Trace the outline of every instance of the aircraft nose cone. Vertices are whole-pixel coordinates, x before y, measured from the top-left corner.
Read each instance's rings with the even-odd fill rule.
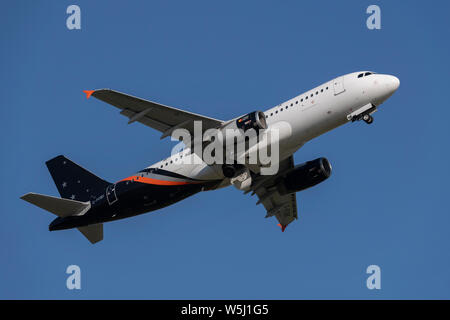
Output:
[[[375,104],[381,104],[394,94],[397,89],[398,89],[400,84],[400,80],[396,77],[392,75],[383,74],[373,76],[374,81],[372,87],[371,86],[372,91],[371,91],[374,98]]]
[[[398,89],[400,84],[400,80],[397,77],[393,76],[389,76],[389,88],[394,92]]]
[[[400,84],[400,80],[397,77],[393,76],[392,77],[392,85],[395,91],[396,90],[398,89]]]

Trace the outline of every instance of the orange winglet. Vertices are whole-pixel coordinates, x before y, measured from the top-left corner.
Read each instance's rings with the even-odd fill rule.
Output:
[[[89,99],[91,95],[96,91],[94,90],[83,90],[84,93],[86,93],[86,98]]]
[[[281,231],[284,232],[287,226],[288,225],[284,225],[278,224],[279,227],[281,227]]]

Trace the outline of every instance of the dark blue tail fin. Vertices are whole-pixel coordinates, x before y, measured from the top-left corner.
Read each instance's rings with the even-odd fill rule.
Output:
[[[98,177],[92,173],[76,164],[62,155],[60,155],[46,162],[46,164],[62,198],[86,202],[85,201],[93,200],[106,190],[106,188],[110,183]]]

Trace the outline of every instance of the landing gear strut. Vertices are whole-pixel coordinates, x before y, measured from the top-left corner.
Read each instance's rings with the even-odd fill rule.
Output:
[[[367,114],[368,115],[364,115],[362,119],[368,124],[371,124],[373,121],[374,120],[372,116]]]

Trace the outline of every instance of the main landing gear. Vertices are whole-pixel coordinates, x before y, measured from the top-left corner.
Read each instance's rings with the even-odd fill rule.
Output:
[[[363,116],[362,119],[363,120],[368,124],[371,124],[373,121],[374,120],[372,116],[368,114],[367,114]]]

